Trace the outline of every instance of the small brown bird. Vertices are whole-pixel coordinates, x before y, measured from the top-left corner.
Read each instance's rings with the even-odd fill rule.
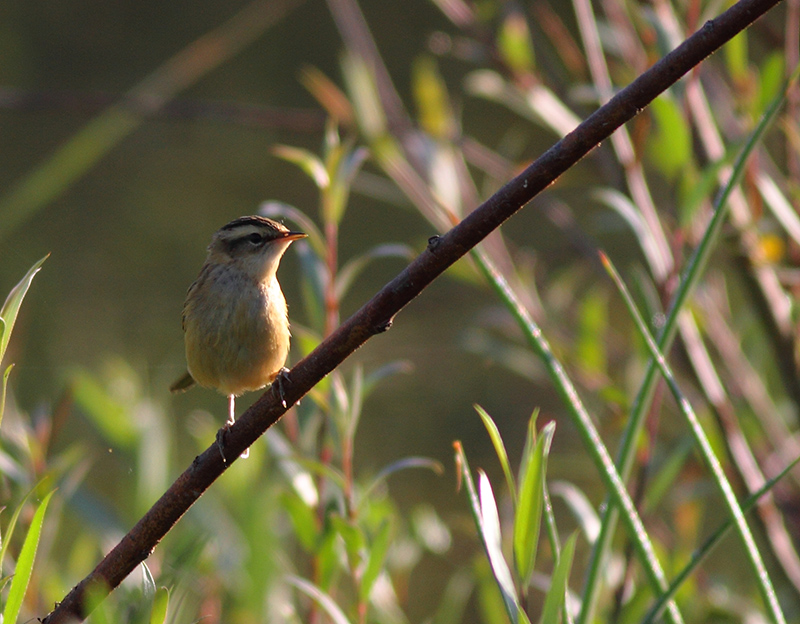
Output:
[[[278,222],[259,216],[245,216],[232,221],[215,233],[208,248],[208,255],[199,275],[187,292],[182,318],[188,372],[171,386],[172,393],[186,390],[196,382],[227,395],[229,412],[226,428],[234,423],[235,397],[245,392],[258,390],[272,383],[282,372],[289,351],[290,335],[286,302],[276,276],[281,257],[293,241],[306,237],[305,233],[290,230]]]

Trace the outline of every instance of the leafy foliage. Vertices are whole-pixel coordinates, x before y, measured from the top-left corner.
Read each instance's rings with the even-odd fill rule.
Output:
[[[463,329],[461,347],[472,368],[502,370],[502,399],[477,410],[500,468],[496,479],[488,465],[472,471],[484,459],[462,413],[455,429],[457,473],[466,493],[455,510],[423,502],[406,509],[388,483],[417,484],[422,471],[442,474],[442,464],[427,457],[386,458],[379,467],[360,466],[360,424],[382,415],[374,402],[412,363],[391,358],[356,361],[331,374],[186,515],[137,575],[97,608],[92,621],[185,622],[527,622],[795,620],[800,609],[800,565],[780,502],[795,498],[798,485],[790,470],[800,453],[794,433],[800,406],[795,325],[800,147],[796,126],[796,58],[756,27],[736,37],[723,52],[658,100],[533,206],[448,273],[457,287],[482,308]],[[318,151],[284,139],[271,154],[297,167],[318,196],[317,210],[300,210],[283,197],[262,203],[261,214],[293,222],[310,236],[291,248],[301,266],[300,304],[292,306],[295,357],[305,355],[338,326],[345,303],[372,269],[400,266],[426,245],[424,239],[373,240],[360,253],[343,244],[360,234],[350,204],[365,201],[442,233],[505,182],[554,138],[567,134],[582,117],[698,23],[712,7],[693,6],[686,16],[667,3],[594,6],[584,0],[573,1],[574,21],[558,3],[435,2],[448,27],[430,34],[428,49],[409,49],[411,116],[373,42],[354,2],[334,0],[328,4],[342,30],[341,84],[315,67],[303,67],[300,81],[329,117]],[[177,420],[188,403],[169,404],[131,364],[112,357],[95,368],[70,367],[59,400],[27,415],[15,401],[8,362],[2,372],[0,465],[3,505],[13,511],[3,531],[4,622],[42,617],[164,490],[176,470],[213,439],[220,419],[200,408]],[[0,201],[8,231],[66,190],[120,139],[148,121],[118,106],[92,121]],[[0,361],[5,354],[22,301],[44,258],[13,289],[0,313]],[[177,57],[160,76],[156,95],[172,96],[199,76]],[[423,602],[425,565],[438,569],[434,599]],[[600,247],[620,270],[608,281],[597,260]],[[208,67],[227,58],[238,44],[205,58]],[[429,419],[442,418],[443,407],[419,403]],[[523,433],[513,417],[537,408]],[[72,435],[53,443],[65,420]],[[217,32],[228,38],[238,25],[231,22]],[[763,528],[745,515],[760,512]]]

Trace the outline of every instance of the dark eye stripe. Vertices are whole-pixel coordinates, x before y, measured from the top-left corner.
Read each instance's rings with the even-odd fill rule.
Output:
[[[229,239],[223,243],[229,253],[240,252],[246,252],[249,250],[254,250],[259,249],[263,246],[265,239],[263,235],[254,232],[245,236],[241,236]]]

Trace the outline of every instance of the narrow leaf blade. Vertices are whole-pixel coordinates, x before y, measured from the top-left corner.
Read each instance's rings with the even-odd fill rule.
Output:
[[[526,452],[522,459],[522,474],[518,504],[515,516],[514,529],[514,544],[515,562],[522,586],[527,587],[534,569],[544,503],[544,483],[546,471],[546,461],[556,424],[550,422],[543,430],[533,449],[526,446]],[[530,428],[535,428],[535,420],[531,418]]]
[[[516,596],[516,592],[510,570],[502,552],[501,531],[499,516],[491,485],[487,476],[483,471],[479,471],[479,490],[482,524],[481,529],[484,544],[492,571],[502,595],[509,616],[514,624],[518,622],[521,609]]]
[[[156,592],[154,598],[149,621],[149,624],[165,624],[167,620],[167,616],[170,593],[166,587],[159,587]]]
[[[21,550],[9,591],[8,598],[3,614],[3,623],[8,624],[15,624],[30,580],[39,540],[43,525],[45,513],[53,492],[51,491],[44,499],[34,515]]]
[[[377,534],[371,545],[368,559],[359,590],[361,600],[365,602],[368,600],[371,590],[383,567],[391,542],[390,538],[391,534],[391,524],[386,520],[379,529]]]
[[[513,477],[511,471],[507,453],[499,431],[491,416],[480,406],[476,404],[474,407],[478,413],[489,435],[503,470],[511,498],[516,503],[517,494]]]
[[[574,532],[568,539],[562,550],[551,579],[551,585],[546,595],[540,623],[545,624],[559,621],[559,614],[562,608],[567,609],[566,599],[569,575],[571,570],[578,532]],[[560,621],[566,621],[565,617]]]
[[[5,324],[2,333],[0,333],[0,362],[3,359],[17,316],[20,306],[27,292],[34,277],[41,267],[44,262],[49,256],[49,254],[35,263],[28,271],[21,281],[11,290],[0,311],[0,316]]]
[[[296,588],[310,597],[320,605],[335,624],[350,624],[349,620],[341,609],[332,598],[332,597],[317,586],[299,577],[293,576],[288,576],[287,581]]]
[[[0,424],[2,423],[2,419],[4,414],[5,400],[6,400],[7,384],[10,373],[13,368],[13,363],[5,369],[2,379],[2,384],[0,387]]]

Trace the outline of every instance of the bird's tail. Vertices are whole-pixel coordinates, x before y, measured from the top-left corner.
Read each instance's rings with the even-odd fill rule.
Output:
[[[194,379],[188,371],[186,373],[173,383],[170,387],[170,392],[175,393],[183,392],[187,390],[192,387],[195,383]]]

